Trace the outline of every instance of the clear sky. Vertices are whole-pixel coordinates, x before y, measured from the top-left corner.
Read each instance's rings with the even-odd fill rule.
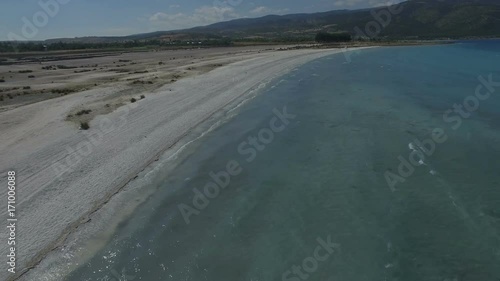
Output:
[[[99,36],[120,36],[147,32],[179,29],[214,23],[237,18],[256,17],[272,14],[304,13],[319,12],[340,9],[349,9],[366,8],[383,5],[402,1],[400,0],[232,0],[84,0],[0,0],[0,40],[6,40],[14,38],[35,40],[64,37]]]

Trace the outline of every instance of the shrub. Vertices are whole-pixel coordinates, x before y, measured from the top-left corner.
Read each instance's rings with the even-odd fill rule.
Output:
[[[0,101],[4,101],[4,96],[2,96],[4,95],[0,96]]]
[[[19,73],[31,73],[34,71],[30,70],[20,70]]]
[[[353,39],[352,38],[350,34],[346,32],[334,33],[321,32],[316,35],[315,41],[321,43],[345,42],[349,42]]]
[[[145,95],[141,95],[140,97],[141,99],[145,99]]]
[[[0,79],[0,83],[4,83],[6,81],[4,79]]]
[[[90,127],[88,123],[89,122],[81,122],[80,125],[80,129],[84,130],[88,130]]]
[[[76,115],[79,116],[89,114],[91,114],[89,113],[93,111],[89,109],[90,110],[82,110],[77,112]]]
[[[74,92],[78,90],[75,89],[65,88],[61,89],[52,89],[51,91],[52,93],[66,95]]]
[[[135,98],[131,98],[130,102],[131,100],[131,103],[135,103],[137,100]]]
[[[55,66],[59,69],[73,69],[78,67],[71,66],[59,65]]]
[[[22,88],[25,90],[31,89],[31,87],[30,86],[26,86]]]
[[[29,75],[28,78],[35,78],[35,76],[33,75]]]

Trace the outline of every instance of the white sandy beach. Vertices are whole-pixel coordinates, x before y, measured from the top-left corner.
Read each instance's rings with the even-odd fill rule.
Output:
[[[199,124],[230,103],[243,99],[250,91],[306,62],[342,51],[338,50],[289,50],[248,54],[220,59],[220,64],[226,61],[231,63],[204,74],[188,77],[163,87],[153,92],[145,92],[146,98],[133,104],[129,103],[105,115],[100,115],[92,120],[88,131],[78,130],[76,124],[66,120],[67,113],[76,107],[94,103],[107,95],[112,95],[123,86],[97,88],[19,107],[0,113],[0,173],[2,182],[7,183],[7,171],[14,170],[17,174],[17,199],[16,206],[18,218],[17,241],[17,275],[13,276],[4,269],[0,275],[1,280],[17,277],[29,268],[34,268],[47,253],[64,243],[65,235],[74,232],[79,225],[88,221],[90,215],[105,204],[111,197]],[[1,253],[7,253],[7,243],[0,243]],[[1,198],[6,198],[7,188],[1,191]],[[2,240],[6,242],[7,232],[2,233]],[[6,210],[6,199],[0,205]]]

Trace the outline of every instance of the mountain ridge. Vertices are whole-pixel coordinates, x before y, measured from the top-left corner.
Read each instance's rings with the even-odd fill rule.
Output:
[[[187,29],[168,31],[160,31],[126,36],[63,38],[44,40],[48,43],[59,42],[115,42],[137,40],[162,40],[166,41],[213,38],[229,38],[233,40],[241,40],[258,38],[271,40],[283,38],[308,39],[313,40],[315,34],[321,31],[338,32],[349,32],[354,36],[359,35],[357,30],[367,31],[366,27],[369,22],[377,22],[373,15],[389,8],[390,7],[378,7],[370,9],[348,10],[337,10],[315,13],[302,13],[283,15],[269,15],[257,18],[246,18],[227,21]],[[492,0],[411,0],[392,6],[395,10],[397,5],[403,10],[399,13],[391,15],[391,20],[387,26],[381,28],[379,33],[372,37],[391,39],[426,39],[480,37],[495,37],[500,36],[500,1]]]

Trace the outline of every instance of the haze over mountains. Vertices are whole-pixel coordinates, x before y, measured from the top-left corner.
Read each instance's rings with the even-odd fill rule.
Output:
[[[112,42],[132,40],[165,40],[219,38],[226,37],[237,40],[252,39],[291,39],[304,40],[313,39],[316,34],[321,31],[336,32],[350,32],[353,36],[360,35],[357,30],[366,31],[367,24],[376,20],[374,13],[380,14],[379,24],[387,25],[377,32],[377,38],[398,39],[425,39],[448,38],[487,37],[500,37],[500,1],[496,0],[410,0],[392,8],[399,13],[390,13],[390,20],[385,12],[379,13],[383,10],[388,11],[388,7],[357,10],[338,10],[320,13],[307,14],[271,15],[258,18],[246,18],[217,23],[207,26],[175,31],[164,31],[120,37],[86,37],[69,39],[51,39],[46,42],[62,41],[67,42]]]

